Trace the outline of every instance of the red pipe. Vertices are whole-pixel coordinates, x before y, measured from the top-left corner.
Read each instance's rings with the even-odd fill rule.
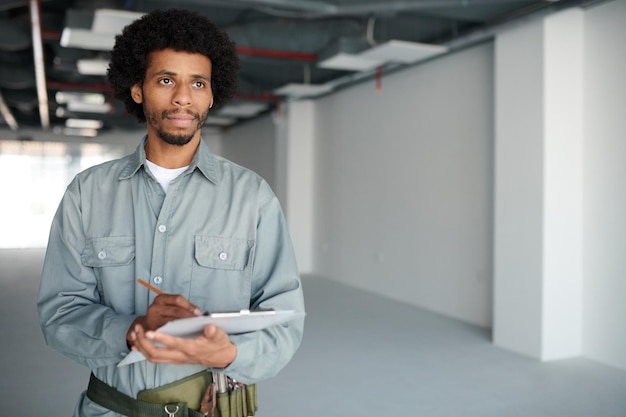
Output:
[[[317,61],[317,54],[304,53],[288,51],[281,51],[275,50],[254,48],[241,46],[237,46],[236,51],[240,54],[245,55],[249,55],[273,58],[289,59],[307,61]]]
[[[47,85],[50,89],[63,90],[93,91],[112,92],[112,88],[107,84],[96,82],[98,83],[76,83],[68,82],[48,81]]]
[[[280,98],[276,96],[272,95],[268,93],[262,94],[236,93],[233,98],[236,99],[254,101],[263,101],[270,102],[276,104],[280,103]]]
[[[62,35],[62,32],[49,30],[42,30],[42,37],[43,39],[52,40],[60,40]]]

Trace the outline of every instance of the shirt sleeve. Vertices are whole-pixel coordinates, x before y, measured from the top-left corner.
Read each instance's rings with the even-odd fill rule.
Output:
[[[270,309],[293,310],[304,313],[304,305],[301,281],[298,271],[292,244],[285,220],[277,198],[273,195],[261,206],[257,227],[257,234],[254,253],[251,300],[251,309]],[[274,376],[289,362],[301,343],[304,325],[304,317],[286,323],[248,334],[231,336],[231,340],[237,345],[237,358],[223,371],[233,378],[248,383],[252,383]]]
[[[115,364],[130,351],[126,345],[126,332],[134,319],[133,315],[121,315],[102,303],[95,274],[92,268],[83,265],[81,261],[81,252],[85,245],[85,239],[82,223],[78,181],[75,179],[68,187],[53,220],[43,267],[37,304],[40,322],[46,343],[66,356],[91,368]]]

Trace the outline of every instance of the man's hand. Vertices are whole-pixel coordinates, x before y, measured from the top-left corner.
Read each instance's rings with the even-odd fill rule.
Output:
[[[181,295],[162,294],[157,296],[149,307],[145,316],[140,316],[135,319],[128,330],[126,339],[129,347],[142,353],[149,360],[156,363],[201,364],[208,367],[225,368],[235,359],[237,351],[235,346],[224,331],[213,325],[206,326],[203,335],[193,339],[178,338],[154,331],[171,320],[204,315],[201,310]]]
[[[178,319],[199,316],[203,314],[201,310],[181,295],[165,294],[160,294],[155,298],[153,302],[149,307],[145,316],[139,316],[134,320],[129,329],[126,336],[127,344],[130,348],[134,345],[137,337],[137,331],[138,325],[145,331],[157,329],[170,321]]]
[[[235,359],[237,352],[236,346],[230,341],[227,334],[221,329],[211,323],[205,327],[202,335],[192,339],[186,339],[175,337],[154,331],[144,331],[139,324],[136,329],[136,337],[132,348],[139,351],[150,361],[157,363],[198,364],[208,367],[225,368]]]

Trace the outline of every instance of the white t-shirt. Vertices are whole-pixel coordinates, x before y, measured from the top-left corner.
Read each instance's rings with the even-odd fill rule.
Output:
[[[155,164],[146,159],[147,165],[150,170],[162,187],[166,194],[170,183],[183,172],[188,168],[188,166],[177,168],[172,169],[164,168]]]

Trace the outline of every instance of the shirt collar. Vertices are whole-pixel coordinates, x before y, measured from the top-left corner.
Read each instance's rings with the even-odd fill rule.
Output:
[[[207,144],[201,139],[197,150],[190,164],[189,170],[191,171],[197,168],[207,179],[216,184],[219,182],[221,172],[215,156],[210,150]],[[129,155],[127,164],[121,173],[119,179],[127,179],[135,175],[146,162],[145,147],[147,140],[147,134],[140,143],[133,154]]]

